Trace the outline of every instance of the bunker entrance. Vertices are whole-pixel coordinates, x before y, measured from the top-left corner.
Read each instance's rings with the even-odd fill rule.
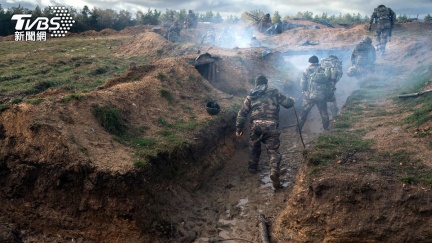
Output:
[[[209,53],[205,53],[198,56],[192,63],[200,74],[206,79],[211,82],[216,82],[218,81],[217,70],[217,62],[220,58],[213,56],[212,57]]]

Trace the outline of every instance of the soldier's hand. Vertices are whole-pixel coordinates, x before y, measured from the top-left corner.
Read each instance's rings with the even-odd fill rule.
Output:
[[[243,132],[241,131],[236,131],[236,136],[239,137],[243,135]]]

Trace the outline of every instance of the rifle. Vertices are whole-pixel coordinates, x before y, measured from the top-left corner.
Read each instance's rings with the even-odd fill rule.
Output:
[[[257,22],[261,21],[260,20],[260,18],[254,15],[247,12],[245,12],[247,16],[248,16]]]
[[[422,91],[415,93],[400,95],[397,97],[402,98],[417,97],[426,93],[432,92],[432,89],[427,90],[423,91]]]

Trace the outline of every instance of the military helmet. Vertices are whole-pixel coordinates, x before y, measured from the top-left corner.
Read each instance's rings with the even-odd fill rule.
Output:
[[[317,56],[313,55],[314,56],[311,56],[308,60],[309,63],[319,63],[319,60]]]
[[[267,84],[268,82],[267,78],[265,78],[267,77],[263,75],[259,75],[256,79],[255,81],[255,85],[258,86],[258,85]]]
[[[357,67],[353,66],[352,66],[348,68],[347,73],[348,77],[353,77],[357,75],[358,71]]]
[[[367,36],[367,37],[364,38],[361,42],[368,44],[371,44],[372,43],[372,39],[371,38]]]

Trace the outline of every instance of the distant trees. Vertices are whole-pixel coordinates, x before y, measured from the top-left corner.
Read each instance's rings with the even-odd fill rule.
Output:
[[[405,22],[409,19],[408,18],[406,14],[402,15],[398,15],[396,19],[398,23],[399,22]]]
[[[272,17],[272,22],[275,23],[280,22],[282,17],[280,15],[278,11],[275,11],[275,12]]]
[[[313,12],[307,11],[303,12],[299,12],[293,16],[289,16],[287,15],[282,18],[278,11],[275,11],[272,17],[272,22],[274,23],[281,20],[288,21],[291,19],[301,19],[319,21],[325,21],[331,23],[345,24],[358,23],[364,23],[368,22],[370,17],[366,15],[365,17],[358,13],[356,14],[352,14],[348,13],[343,15],[339,14],[338,16],[334,15],[330,15],[330,17],[327,13],[323,13],[320,15],[314,15]],[[241,14],[241,19],[246,22],[251,22],[251,18],[245,12]],[[255,10],[247,13],[258,17],[260,17],[265,14],[260,11]]]
[[[81,32],[89,30],[94,30],[99,31],[106,28],[121,30],[127,27],[142,24],[147,25],[170,24],[176,20],[182,23],[187,19],[187,9],[178,10],[166,9],[164,13],[155,9],[153,10],[149,8],[146,12],[138,11],[133,14],[125,10],[117,11],[110,9],[90,8],[86,5],[80,10],[70,7],[68,9],[75,22],[70,31],[73,32]],[[272,16],[273,23],[283,20],[288,20],[294,18],[298,18],[317,21],[325,21],[331,23],[345,24],[358,23],[364,23],[369,21],[369,16],[363,16],[359,14],[349,14],[329,15],[325,12],[320,15],[314,15],[311,11],[299,12],[294,16],[281,16],[279,11],[275,11]],[[21,6],[4,9],[0,3],[0,35],[4,36],[14,34],[16,22],[11,20],[13,14],[31,14],[34,21],[37,17],[55,17],[48,7],[43,8],[36,6],[34,10],[27,9]],[[213,13],[211,10],[204,13],[196,13],[198,17],[198,22],[223,23],[238,23],[240,20],[246,23],[251,23],[256,21],[248,15],[253,15],[258,19],[267,14],[259,9],[247,12],[243,12],[239,18],[231,15],[224,19],[220,13]],[[396,18],[398,22],[404,22],[408,20],[407,15],[400,15]],[[432,16],[429,14],[425,16],[424,21],[428,22],[432,22]]]
[[[110,28],[116,30],[121,30],[127,27],[141,24],[148,25],[169,24],[176,20],[182,23],[187,19],[187,9],[182,9],[178,11],[170,9],[166,9],[164,13],[155,9],[153,10],[149,8],[146,12],[138,11],[134,14],[125,10],[117,11],[110,9],[92,8],[91,10],[86,4],[82,9],[78,10],[72,7],[68,7],[69,12],[75,21],[70,31],[73,32],[81,32],[89,30],[94,30],[99,31],[103,29]],[[0,35],[3,36],[15,34],[15,29],[16,21],[12,21],[11,19],[14,14],[30,14],[32,15],[31,19],[34,20],[38,17],[54,17],[49,7],[41,8],[38,6],[33,10],[28,9],[21,6],[5,9],[0,5]],[[211,10],[205,13],[197,14],[200,22],[222,23],[224,20],[220,13],[213,13]],[[227,23],[237,23],[239,18],[231,15],[227,20]]]

